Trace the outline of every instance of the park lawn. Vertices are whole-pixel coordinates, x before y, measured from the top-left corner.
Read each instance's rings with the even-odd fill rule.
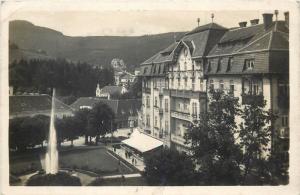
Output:
[[[59,162],[61,167],[72,168],[76,168],[84,170],[88,170],[94,172],[95,172],[102,176],[106,175],[123,174],[137,173],[137,171],[128,166],[123,164],[118,162],[120,161],[107,152],[107,149],[103,147],[103,148],[88,149],[76,150],[61,152],[60,155]]]
[[[59,152],[59,166],[62,168],[73,168],[86,170],[98,173],[101,176],[108,175],[137,173],[137,171],[131,167],[127,166],[122,163],[121,162],[119,166],[119,160],[114,157],[110,154],[108,154],[106,147],[100,148],[88,149],[90,148],[82,148],[78,149],[74,148],[71,150],[63,151]],[[41,169],[42,167],[40,160],[40,156],[37,152],[29,153],[28,151],[26,155],[20,155],[20,157],[15,157],[15,155],[13,159],[10,159],[10,173],[18,176],[29,173],[34,172]]]

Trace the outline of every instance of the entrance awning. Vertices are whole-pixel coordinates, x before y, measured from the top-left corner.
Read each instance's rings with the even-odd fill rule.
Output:
[[[123,140],[122,143],[127,145],[143,153],[154,149],[163,145],[163,142],[161,141],[144,134],[135,129],[131,135],[129,139]]]

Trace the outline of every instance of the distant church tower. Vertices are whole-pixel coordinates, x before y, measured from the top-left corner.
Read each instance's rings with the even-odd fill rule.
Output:
[[[96,97],[100,97],[101,91],[99,84],[97,84],[96,93]]]

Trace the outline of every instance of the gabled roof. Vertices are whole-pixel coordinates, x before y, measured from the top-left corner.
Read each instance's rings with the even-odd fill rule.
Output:
[[[116,100],[112,100],[104,99],[97,97],[82,97],[78,99],[70,106],[75,110],[79,110],[82,107],[88,107],[93,108],[96,104],[101,102],[107,104],[112,110],[115,114],[117,118],[127,118],[131,116],[137,115],[137,111],[140,109],[141,105],[141,100],[139,99],[134,99]]]
[[[226,28],[218,24],[214,23],[208,23],[210,24],[203,25],[198,27],[187,33],[185,34],[188,35],[189,35],[197,33],[208,30],[226,30]]]
[[[9,96],[9,113],[10,115],[14,115],[19,114],[17,115],[22,115],[22,113],[33,114],[38,113],[42,113],[42,112],[50,114],[50,112],[52,105],[52,97],[48,95],[18,95],[14,96]],[[57,99],[55,99],[55,111],[58,112],[73,112],[73,111],[70,106],[67,105]]]
[[[180,51],[183,45],[187,47],[190,51],[193,58],[198,58],[204,56],[221,37],[227,29],[215,23],[210,23],[196,28],[190,32],[186,33],[184,37],[178,42],[175,42],[165,49],[159,52],[145,61],[141,64],[142,66],[147,65],[151,65],[160,63],[173,62],[176,60],[175,55],[176,52]],[[144,75],[148,73],[140,71]]]
[[[101,89],[101,93],[116,94],[121,94],[122,88],[121,86],[113,86],[107,85],[109,86],[106,86]]]

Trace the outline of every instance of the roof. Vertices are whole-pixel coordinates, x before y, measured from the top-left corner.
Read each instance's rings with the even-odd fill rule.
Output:
[[[276,22],[273,22],[271,26],[265,31],[263,24],[262,24],[230,30],[225,33],[221,40],[214,47],[209,53],[208,57],[210,62],[210,71],[208,66],[205,71],[205,74],[209,75],[228,74],[238,74],[245,73],[249,74],[266,73],[281,73],[288,72],[288,60],[289,40],[288,29],[283,21]],[[252,55],[258,55],[254,53],[259,51],[269,52],[269,57],[262,57],[266,60],[261,60],[256,64],[252,70],[245,70],[244,63],[238,60],[234,57],[231,63],[231,69],[228,71],[229,62],[229,58],[238,54],[253,53]],[[276,57],[280,55],[280,58]],[[276,52],[276,54],[272,53]]]
[[[273,22],[269,29],[265,30],[264,28],[264,24],[252,25],[252,26],[230,29],[232,30],[227,31],[217,44],[214,45],[214,46],[208,54],[208,57],[212,57],[217,56],[234,54],[244,52],[255,51],[264,49],[269,50],[275,49],[277,47],[284,47],[284,49],[288,49],[288,29],[284,21],[276,21],[278,22]]]
[[[189,32],[185,34],[185,35],[179,42],[175,42],[165,49],[159,52],[145,61],[141,65],[141,74],[145,76],[149,75],[157,75],[157,73],[153,72],[152,66],[159,64],[165,64],[169,62],[174,62],[176,59],[176,54],[180,51],[182,47],[187,47],[190,51],[192,58],[197,58],[205,56],[208,52],[213,46],[223,35],[227,30],[227,29],[215,23],[211,23],[201,26],[200,26]]]
[[[21,115],[26,113],[27,114],[39,114],[37,113],[49,114],[52,106],[52,97],[48,95],[16,95],[14,96],[9,96],[9,111],[10,115]],[[73,112],[72,108],[57,99],[55,99],[55,111],[58,112]]]
[[[101,89],[101,93],[116,94],[121,94],[122,88],[122,86],[113,86],[107,85],[109,86],[106,86]]]
[[[203,25],[198,27],[187,33],[185,34],[188,35],[201,32],[207,30],[226,30],[226,28],[216,23],[208,23],[210,24]]]
[[[127,145],[143,153],[154,149],[162,146],[163,144],[163,142],[161,141],[144,134],[135,129],[131,135],[129,139],[123,140],[122,143]]]
[[[132,99],[112,100],[104,99],[97,97],[82,97],[78,99],[70,106],[74,109],[77,110],[81,109],[81,107],[88,107],[93,108],[96,104],[101,102],[106,104],[112,109],[115,114],[116,118],[128,118],[129,116],[133,116],[137,115],[137,113],[141,106],[141,99]]]

